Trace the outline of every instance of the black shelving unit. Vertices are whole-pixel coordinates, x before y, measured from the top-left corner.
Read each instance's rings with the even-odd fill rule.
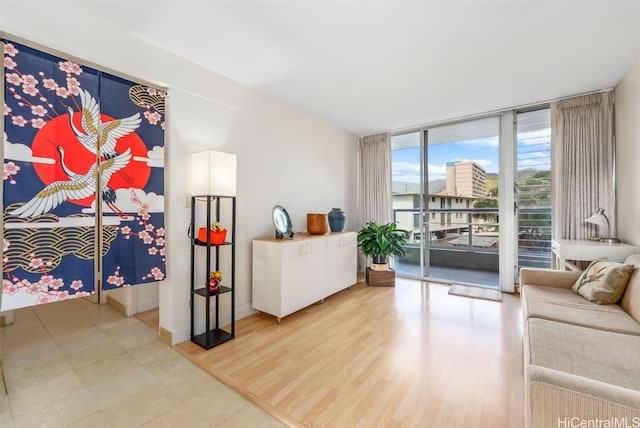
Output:
[[[230,196],[199,195],[191,197],[191,222],[190,226],[191,252],[190,310],[191,322],[191,341],[205,349],[210,349],[234,338],[235,334],[235,276],[236,198]],[[198,227],[207,227],[215,221],[222,222],[227,229],[227,235],[224,243],[217,245],[211,243],[209,237],[206,242],[196,239]],[[223,251],[230,251],[230,272],[222,272],[222,283],[219,290],[214,292],[209,291],[208,284],[209,273],[213,270],[220,270],[220,256]],[[230,294],[231,302],[231,323],[225,330],[220,325],[220,296]],[[196,299],[205,299],[205,332],[195,335],[195,313]],[[206,247],[204,259],[205,277],[201,284],[196,284],[196,247]],[[197,211],[206,209],[204,224],[199,225],[195,224]],[[213,298],[215,309],[215,324],[211,326],[211,302]],[[222,201],[230,201],[232,207],[224,206],[229,204]],[[229,228],[228,220],[232,220]]]

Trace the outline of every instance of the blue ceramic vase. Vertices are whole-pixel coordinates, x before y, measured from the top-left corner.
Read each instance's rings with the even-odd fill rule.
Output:
[[[332,208],[332,210],[328,213],[328,217],[329,225],[331,232],[339,232],[343,231],[345,226],[346,216],[345,212],[338,208]]]

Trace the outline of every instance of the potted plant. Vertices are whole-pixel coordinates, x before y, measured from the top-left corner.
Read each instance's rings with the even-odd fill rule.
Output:
[[[375,222],[369,222],[359,231],[357,236],[358,246],[366,256],[371,257],[373,263],[372,270],[388,270],[388,257],[393,256],[400,256],[404,255],[404,250],[402,246],[407,240],[408,231],[402,229],[398,229],[396,222],[380,225]]]

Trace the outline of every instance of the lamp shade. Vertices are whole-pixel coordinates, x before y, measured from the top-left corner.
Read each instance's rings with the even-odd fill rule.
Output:
[[[608,220],[605,215],[604,213],[604,209],[603,208],[599,208],[593,215],[585,220],[585,222],[586,222],[602,226],[608,225]]]
[[[206,150],[192,154],[191,165],[191,194],[196,195],[236,196],[236,155],[210,150]]]
[[[585,220],[586,222],[606,227],[606,236],[600,238],[600,242],[617,243],[621,241],[616,238],[611,237],[610,232],[610,224],[608,219],[604,212],[604,208],[598,208],[594,214],[590,217]]]

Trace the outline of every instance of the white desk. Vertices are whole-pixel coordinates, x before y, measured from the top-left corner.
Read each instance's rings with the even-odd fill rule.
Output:
[[[552,265],[554,269],[564,269],[567,267],[572,270],[576,270],[574,266],[565,262],[569,260],[592,261],[601,258],[606,258],[611,261],[623,262],[627,256],[636,252],[637,247],[630,244],[622,243],[609,243],[587,240],[570,240],[563,239],[559,240],[552,240],[552,252],[553,254]]]

